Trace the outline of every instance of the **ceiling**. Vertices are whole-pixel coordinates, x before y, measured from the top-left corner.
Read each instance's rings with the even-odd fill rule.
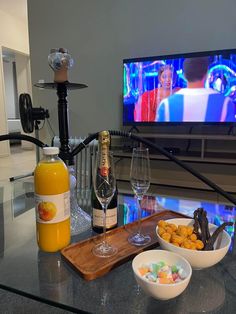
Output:
[[[16,18],[23,20],[27,19],[27,0],[0,0],[0,10]]]

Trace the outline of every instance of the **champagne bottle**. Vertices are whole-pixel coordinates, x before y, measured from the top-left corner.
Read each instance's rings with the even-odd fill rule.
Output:
[[[93,186],[92,187],[91,195],[92,215],[92,230],[98,233],[102,233],[103,231],[103,210],[101,205],[99,201],[96,196]],[[117,187],[113,197],[108,205],[108,207],[106,213],[106,230],[110,230],[116,227],[117,227],[117,204],[118,194]],[[99,141],[98,154],[102,154],[102,158],[105,163],[109,152],[110,142],[110,135],[108,131],[103,131],[99,133],[98,143]]]

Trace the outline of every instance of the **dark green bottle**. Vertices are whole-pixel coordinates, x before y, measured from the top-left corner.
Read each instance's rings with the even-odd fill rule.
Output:
[[[92,217],[92,230],[98,233],[102,233],[103,231],[103,210],[101,205],[99,201],[96,196],[93,186],[92,187],[91,195]],[[108,205],[108,207],[106,213],[106,229],[107,231],[117,227],[117,218],[118,196],[118,192],[116,187],[116,190],[112,199]],[[110,135],[108,131],[103,131],[99,133],[99,140],[98,138],[99,146],[99,154],[102,154],[104,160],[105,159],[106,159],[107,154],[109,153],[110,141]]]

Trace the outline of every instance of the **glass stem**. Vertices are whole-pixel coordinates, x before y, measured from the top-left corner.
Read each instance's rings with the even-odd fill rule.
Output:
[[[102,205],[103,211],[103,238],[102,242],[103,246],[106,246],[107,245],[106,240],[106,216],[107,208],[108,204],[104,204]]]
[[[139,236],[141,233],[141,215],[142,209],[141,207],[142,197],[138,197],[138,206],[139,204],[138,209],[138,230],[137,232]]]

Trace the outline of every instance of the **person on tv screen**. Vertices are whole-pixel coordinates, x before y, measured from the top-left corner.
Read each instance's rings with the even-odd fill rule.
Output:
[[[172,65],[161,65],[158,71],[159,87],[149,91],[145,91],[140,97],[137,103],[137,108],[135,108],[134,117],[136,121],[144,122],[148,122],[155,121],[156,111],[159,105],[162,100],[178,90],[179,89],[173,89],[173,85],[175,84],[176,77],[176,73]]]
[[[209,64],[209,57],[196,57],[194,58],[186,58],[183,65],[184,75],[187,81],[187,88],[183,88],[173,95],[165,99],[161,102],[157,111],[155,121],[160,122],[232,122],[236,122],[235,115],[235,106],[231,99],[227,97],[215,90],[210,88],[204,88],[206,78]]]

